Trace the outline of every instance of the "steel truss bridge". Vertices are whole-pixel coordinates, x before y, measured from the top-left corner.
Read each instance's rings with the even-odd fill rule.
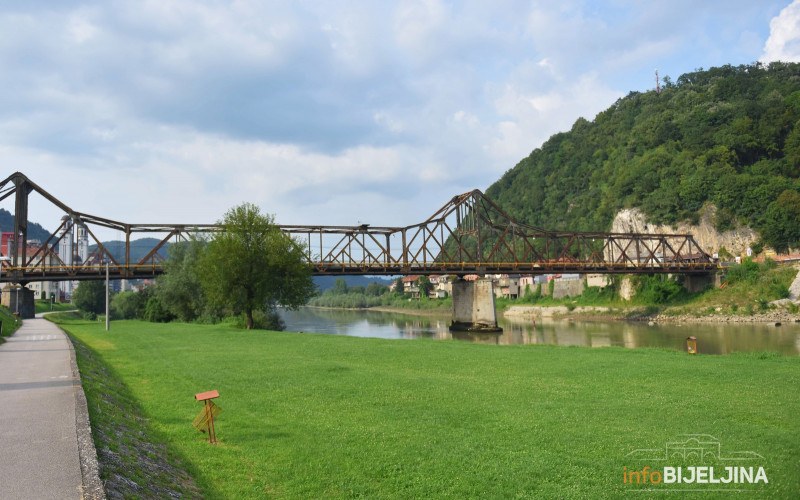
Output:
[[[308,262],[316,275],[510,274],[604,273],[665,273],[704,274],[717,270],[717,265],[689,234],[649,234],[547,231],[517,222],[479,191],[457,195],[424,222],[404,227],[293,225],[277,226],[305,247]],[[34,192],[63,211],[62,224],[39,246],[26,252],[12,251],[2,263],[1,282],[24,283],[38,281],[104,279],[107,265],[111,279],[153,278],[164,271],[168,243],[188,240],[220,231],[218,224],[133,224],[116,221],[74,210],[44,190],[18,171],[0,183],[0,202],[14,195],[14,234],[18,235],[18,248],[28,248],[28,196]],[[69,238],[72,242],[76,228],[84,228],[94,249],[84,258],[59,256],[58,245]],[[124,251],[111,253],[97,237],[98,228],[117,231],[119,241],[124,241]],[[138,238],[154,236],[157,241],[142,258],[131,259],[131,248]]]

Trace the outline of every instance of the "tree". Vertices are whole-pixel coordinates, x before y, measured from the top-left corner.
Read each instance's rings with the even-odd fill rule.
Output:
[[[156,294],[163,307],[180,320],[186,322],[197,319],[205,312],[206,302],[198,275],[198,269],[197,264],[201,257],[205,247],[204,241],[193,239],[188,242],[182,242],[170,247],[165,271],[157,280]]]
[[[315,288],[302,246],[276,227],[271,216],[260,213],[259,207],[246,203],[228,210],[220,224],[221,231],[214,234],[199,262],[199,275],[202,287],[210,304],[225,307],[235,314],[245,313],[246,329],[253,329],[253,311],[271,311],[279,305],[290,308],[296,308],[306,303],[315,293]]]
[[[124,291],[114,295],[110,302],[110,308],[113,319],[137,319],[137,312],[140,306],[138,292]]]
[[[433,286],[428,277],[422,274],[418,280],[418,285],[420,292],[420,296],[426,298],[431,294],[429,293],[433,290]]]
[[[348,293],[348,287],[346,281],[342,278],[337,278],[334,283],[332,291],[333,295],[344,295]]]
[[[403,295],[404,293],[404,285],[402,279],[403,278],[397,278],[395,281],[394,293],[398,295]]]
[[[347,293],[348,295],[352,294],[359,295],[363,295],[365,294],[365,290],[364,286],[360,285],[358,286],[352,287],[348,287]]]
[[[152,322],[169,322],[175,318],[163,305],[160,301],[157,296],[151,296],[147,301],[144,314],[144,320]]]
[[[97,314],[101,314],[105,313],[105,282],[101,280],[92,280],[90,281],[82,281],[72,295],[72,299],[75,306],[80,310]]]
[[[387,287],[376,282],[370,282],[367,286],[364,293],[368,296],[372,296],[376,297],[382,295],[387,291]]]
[[[800,193],[793,190],[784,190],[775,201],[770,203],[767,208],[762,236],[765,242],[769,243],[775,250],[780,252],[784,251],[800,242]]]

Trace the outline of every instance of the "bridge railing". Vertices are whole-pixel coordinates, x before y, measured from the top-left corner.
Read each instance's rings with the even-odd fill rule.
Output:
[[[454,197],[426,221],[406,227],[294,225],[278,225],[281,230],[302,245],[315,274],[482,274],[526,273],[533,274],[562,273],[703,273],[715,270],[717,266],[690,235],[638,234],[546,231],[514,220],[478,190]],[[204,237],[221,229],[215,224],[128,224],[75,211],[17,172],[0,184],[0,201],[16,193],[15,230],[22,248],[27,248],[27,195],[35,191],[66,212],[61,225],[40,247],[29,253],[13,252],[11,262],[2,262],[2,281],[12,282],[96,279],[104,275],[106,263],[113,278],[148,278],[164,272],[167,245]],[[122,251],[113,251],[97,238],[98,228],[116,231]],[[62,245],[72,245],[78,232],[93,243],[93,251],[64,252]],[[138,236],[157,236],[148,248],[136,255],[132,252]]]

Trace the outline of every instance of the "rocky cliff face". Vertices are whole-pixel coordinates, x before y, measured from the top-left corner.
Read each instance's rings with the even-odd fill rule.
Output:
[[[714,227],[713,220],[717,209],[712,205],[707,205],[702,209],[699,223],[696,226],[683,221],[675,226],[651,224],[647,222],[645,214],[637,208],[629,209],[624,209],[618,212],[612,224],[611,232],[657,234],[663,233],[686,234],[692,234],[695,240],[702,249],[710,254],[717,253],[722,246],[733,255],[744,255],[748,246],[759,240],[759,234],[747,227],[741,227],[733,230],[720,233]]]

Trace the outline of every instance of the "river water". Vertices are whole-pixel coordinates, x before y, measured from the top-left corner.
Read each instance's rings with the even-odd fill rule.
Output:
[[[663,347],[686,351],[686,337],[693,336],[697,337],[698,353],[723,354],[734,352],[776,351],[789,356],[800,355],[800,323],[785,324],[777,327],[772,324],[657,324],[650,327],[647,323],[618,321],[598,322],[544,319],[500,318],[499,323],[504,333],[489,334],[451,333],[449,329],[450,316],[420,316],[364,310],[336,310],[309,308],[302,308],[296,311],[280,311],[288,331],[295,331],[377,338],[396,339],[430,338],[444,340],[454,340],[503,345],[526,344],[547,344],[569,346]]]

